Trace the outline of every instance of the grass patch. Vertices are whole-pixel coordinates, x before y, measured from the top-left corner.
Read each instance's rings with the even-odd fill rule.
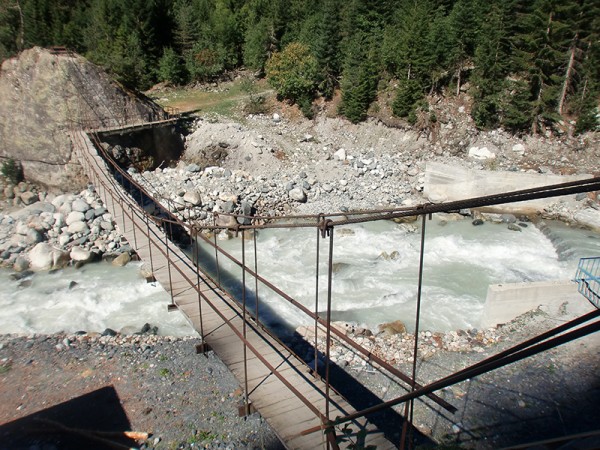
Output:
[[[199,88],[189,87],[179,87],[147,94],[162,107],[173,108],[183,113],[193,113],[203,116],[223,116],[233,118],[238,118],[244,113],[244,107],[250,100],[250,92],[248,92],[248,80],[244,78],[239,78],[231,82],[222,83],[215,87],[203,87]],[[261,95],[265,97],[275,95],[264,79],[253,82],[254,90],[251,95]]]
[[[7,373],[11,370],[11,366],[9,365],[0,365],[0,375],[2,375]]]
[[[171,373],[169,369],[167,368],[161,368],[159,371],[159,375],[162,377],[166,377],[170,375]]]

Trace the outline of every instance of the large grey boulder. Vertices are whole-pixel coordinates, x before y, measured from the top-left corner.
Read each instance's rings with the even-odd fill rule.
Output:
[[[288,192],[288,196],[293,200],[301,203],[305,203],[307,201],[307,197],[306,193],[303,189],[298,187],[293,189]]]
[[[33,270],[48,270],[52,268],[54,263],[54,257],[53,253],[55,249],[49,244],[45,243],[39,243],[29,252],[28,256],[30,263],[30,268]]]
[[[72,260],[78,262],[89,262],[92,258],[93,254],[90,251],[83,248],[79,246],[74,246],[71,250],[69,255]]]

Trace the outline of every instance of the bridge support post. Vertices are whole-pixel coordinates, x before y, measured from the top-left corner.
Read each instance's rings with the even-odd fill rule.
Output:
[[[198,302],[199,313],[200,329],[200,333],[202,341],[200,354],[201,353],[205,354],[207,352],[206,347],[204,329],[203,322],[202,299],[200,289],[200,280],[199,263],[198,232],[196,228],[192,227],[190,231],[190,237],[191,243],[193,250],[193,260],[195,265],[195,269],[197,277],[196,283],[196,287]],[[198,353],[198,347],[197,350]]]
[[[422,221],[420,251],[419,268],[417,297],[415,318],[414,343],[410,392],[416,391],[416,373],[418,353],[419,334],[423,276],[425,244],[426,226],[427,215],[423,213]],[[408,444],[408,448],[412,448],[413,434],[414,429],[412,425],[414,413],[414,399],[405,403],[405,414],[400,445],[400,449],[403,450],[406,444]],[[407,441],[407,433],[408,435],[408,442]]]
[[[331,401],[330,386],[330,371],[331,331],[331,314],[332,292],[333,262],[334,238],[334,228],[332,227],[325,230],[329,236],[328,277],[327,298],[326,341],[325,381],[326,385],[326,416],[327,420],[330,420],[330,405]],[[330,448],[330,442],[327,440],[327,447]]]
[[[244,407],[245,415],[250,415],[250,404],[248,396],[248,380],[247,355],[247,325],[246,290],[246,271],[245,248],[245,230],[242,229],[241,233],[242,249],[242,307],[243,319],[242,323],[243,345],[244,375]]]
[[[171,263],[169,251],[169,244],[168,246],[169,238],[169,232],[168,234],[165,226],[165,238],[166,256],[167,264],[169,279],[169,291],[171,298],[171,303],[168,307],[168,311],[172,311],[177,309],[177,306],[174,301],[173,289],[171,269]],[[169,223],[169,227],[171,230],[171,236],[172,234],[171,221]],[[163,220],[163,225],[165,223]]]

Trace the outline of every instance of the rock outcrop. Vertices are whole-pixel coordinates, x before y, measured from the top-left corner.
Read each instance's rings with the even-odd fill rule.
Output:
[[[159,107],[148,100],[139,98],[114,82],[101,69],[80,56],[70,53],[58,53],[36,47],[22,52],[19,56],[4,61],[0,73],[0,159],[11,158],[22,163],[26,179],[60,191],[83,188],[83,178],[78,164],[73,157],[70,139],[67,133],[71,127],[100,127],[144,121],[160,117],[163,113]]]

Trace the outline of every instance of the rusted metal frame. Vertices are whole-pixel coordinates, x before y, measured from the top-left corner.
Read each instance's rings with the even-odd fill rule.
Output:
[[[361,346],[333,326],[330,331],[339,339],[361,354],[368,360],[375,363],[404,382],[410,385],[412,381],[410,377],[402,372],[398,369],[372,353]],[[310,318],[317,320],[323,327],[327,326],[326,320],[322,319],[296,300],[291,297],[264,278],[246,267],[247,272],[252,276],[257,277],[260,282],[291,304],[299,309]],[[434,394],[428,396],[429,398],[448,411],[452,413],[456,412],[456,408],[445,400]],[[223,249],[219,247],[218,250],[235,264],[239,266],[242,265],[237,259]],[[416,387],[422,387],[417,382]],[[213,245],[210,241],[206,241],[208,244]]]
[[[326,442],[327,448],[331,448],[333,450],[338,450],[340,449],[339,445],[337,441],[337,437],[336,432],[334,427],[330,427],[325,430]]]
[[[194,257],[196,262],[196,271],[197,277],[196,284],[198,295],[199,318],[200,322],[200,333],[202,340],[202,344],[205,345],[205,338],[203,322],[202,299],[200,295],[200,275],[198,267],[199,251],[197,239],[197,230],[193,228],[192,229],[195,234],[193,240]]]
[[[144,212],[143,217],[144,215],[143,220],[146,224],[147,229],[148,245],[150,261],[152,276],[154,276],[154,271],[152,253],[152,246],[150,241],[149,232],[150,234],[149,221],[149,215],[145,212],[144,207],[143,194],[145,191],[140,190],[140,206],[143,212]],[[140,227],[140,231],[144,234],[144,232]]]
[[[557,335],[600,316],[600,310],[595,310],[586,314],[534,337],[527,340],[508,349],[481,361],[469,367],[471,369],[495,362],[538,343]]]
[[[384,219],[391,219],[416,215],[458,211],[462,209],[492,206],[502,204],[567,195],[600,190],[600,177],[595,177],[589,179],[523,190],[500,194],[491,195],[444,203],[420,205],[412,209],[395,213],[381,214],[375,211],[372,217],[347,219],[339,221],[335,221],[330,225],[335,226],[361,223]]]
[[[412,372],[411,376],[412,380],[411,387],[411,391],[415,391],[416,381],[416,376],[418,352],[421,307],[424,263],[426,226],[427,215],[422,215],[421,239],[420,246],[419,267],[418,282],[417,297],[415,317],[414,344],[413,351]],[[414,399],[405,403],[405,415],[402,430],[400,449],[403,450],[405,447],[407,434],[409,429],[409,425],[411,425],[408,445],[408,449],[412,448],[412,427],[414,411]]]
[[[330,419],[330,404],[331,400],[330,395],[330,366],[331,362],[330,358],[331,342],[331,317],[332,295],[333,269],[334,230],[332,227],[329,231],[328,277],[327,298],[326,329],[326,358],[325,365],[326,401],[326,415],[328,422]]]
[[[511,347],[505,357],[492,357],[490,361],[483,361],[443,378],[396,398],[335,420],[330,425],[338,425],[368,415],[413,399],[419,398],[430,393],[447,387],[529,357],[593,333],[600,331],[600,320],[569,332],[515,351]],[[325,426],[309,428],[300,433],[303,435],[313,433],[325,428]],[[515,347],[521,347],[530,341],[527,341]]]
[[[201,292],[199,292],[204,300],[223,321],[227,324],[237,337],[243,341],[245,345],[265,366],[274,375],[312,412],[324,423],[326,421],[324,415],[300,392],[279,372],[277,368],[267,361],[265,357],[249,342],[231,322],[231,320],[226,318],[224,314],[218,309],[208,297]]]
[[[171,266],[169,263],[171,260],[168,250],[168,245],[169,239],[165,239],[165,244],[167,248],[167,252],[166,253],[161,250],[159,246],[156,248],[166,257],[168,262],[169,276],[171,290],[170,294],[172,299],[171,305],[174,305],[173,292],[172,294],[171,271]],[[131,179],[129,179],[130,182],[134,182],[138,187],[142,191],[152,199],[156,204],[156,200],[145,191],[140,185],[136,183]],[[114,187],[117,192],[121,192],[121,189],[115,179],[114,183]],[[113,210],[114,208],[114,201],[115,199],[113,190],[108,190],[111,194],[111,198],[113,201]],[[125,173],[117,166],[114,167],[119,170],[123,176]],[[183,273],[179,269],[175,264],[175,266],[179,272],[187,279]],[[96,144],[94,147],[98,152],[98,148],[103,148]],[[147,218],[148,216],[141,211],[142,215]],[[97,166],[100,165],[98,161],[94,160]],[[164,221],[169,223],[171,227],[172,221]],[[147,221],[148,229],[150,231],[149,223]],[[182,260],[189,267],[190,267],[188,263]],[[160,237],[156,236],[160,241],[161,241]],[[96,136],[96,142],[99,142],[97,138]],[[102,170],[99,166],[98,170]],[[121,201],[121,197],[119,197],[119,201]],[[191,283],[189,279],[187,281]],[[114,161],[112,163],[114,166]],[[149,239],[151,237],[148,235]],[[153,234],[157,234],[153,232]],[[135,210],[135,208],[132,209]]]
[[[169,253],[169,247],[168,243],[170,239],[165,230],[165,239],[166,255],[168,272],[169,280],[169,288],[171,299],[171,303],[170,307],[172,308],[176,307],[174,299],[172,282],[171,265],[171,259]],[[172,234],[172,227],[171,229],[171,236]],[[171,224],[168,225],[171,227]]]
[[[318,339],[319,309],[319,285],[320,263],[320,231],[317,227],[316,244],[316,263],[315,288],[314,331],[314,376],[317,377],[318,375]],[[322,214],[319,214],[317,221],[317,225],[323,218]]]
[[[220,269],[218,254],[219,252],[218,253],[217,237],[216,230],[214,230],[213,233],[215,252],[215,260],[217,275],[217,283],[216,283],[219,288],[222,288],[221,284]],[[217,216],[213,215],[213,224],[217,225],[216,224],[216,217]]]
[[[249,415],[250,411],[248,397],[248,378],[247,355],[247,348],[245,344],[247,340],[247,333],[246,326],[247,322],[246,313],[246,282],[245,259],[245,237],[243,229],[241,233],[242,255],[242,312],[243,316],[242,327],[242,332],[244,339],[243,351],[244,369],[244,401],[245,415]]]
[[[258,280],[255,276],[255,318],[256,322],[260,325],[259,312],[259,307],[258,284]],[[257,245],[257,233],[255,229],[253,232],[254,256],[254,269],[257,274],[258,272],[258,261],[257,252],[258,254]]]

